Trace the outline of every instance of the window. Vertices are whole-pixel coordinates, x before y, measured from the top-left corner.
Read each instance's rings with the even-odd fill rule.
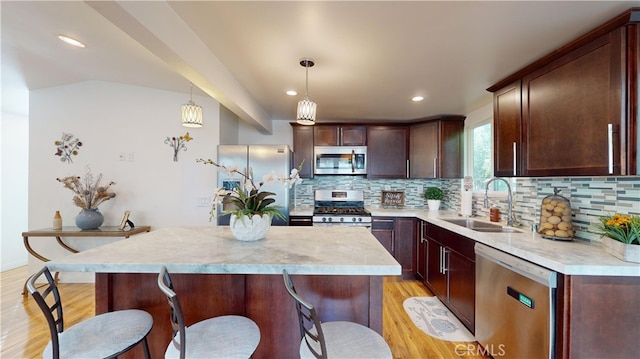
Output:
[[[486,118],[486,119],[472,123],[467,126],[467,175],[472,176],[474,185],[473,192],[481,192],[484,194],[487,181],[494,177],[493,172],[493,143],[492,118]],[[491,185],[490,191],[501,192],[506,192],[507,188],[505,183],[501,181],[494,181]]]

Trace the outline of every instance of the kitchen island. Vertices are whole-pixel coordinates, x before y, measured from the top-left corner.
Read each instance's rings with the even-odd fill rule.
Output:
[[[157,276],[162,265],[167,266],[182,304],[187,326],[210,317],[229,314],[244,315],[255,321],[261,330],[261,340],[253,358],[290,358],[298,356],[300,337],[293,301],[284,288],[281,270],[286,269],[292,276],[299,294],[317,306],[322,321],[345,320],[361,323],[382,334],[382,310],[383,276],[402,274],[400,265],[365,228],[325,227],[272,227],[266,238],[255,242],[243,242],[234,240],[228,227],[174,227],[160,229],[123,242],[116,242],[45,264],[53,271],[96,272],[96,314],[133,307],[149,311],[154,318],[154,326],[149,336],[152,357],[162,357],[171,337],[167,300],[157,287]],[[141,352],[132,351],[131,357],[139,357]]]

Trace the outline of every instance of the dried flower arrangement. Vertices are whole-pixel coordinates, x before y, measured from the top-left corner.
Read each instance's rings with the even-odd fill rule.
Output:
[[[102,175],[100,173],[95,181],[89,168],[84,178],[76,176],[69,176],[62,178],[56,178],[56,180],[64,184],[64,187],[72,190],[75,194],[73,201],[75,205],[83,209],[95,209],[102,203],[115,197],[116,193],[108,191],[110,187],[116,183],[112,181],[105,185],[101,185]]]

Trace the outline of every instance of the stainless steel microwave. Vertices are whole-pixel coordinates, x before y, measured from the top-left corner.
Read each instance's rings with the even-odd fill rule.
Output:
[[[366,159],[367,155],[367,146],[314,146],[314,174],[355,175],[362,175],[366,174],[367,163]]]

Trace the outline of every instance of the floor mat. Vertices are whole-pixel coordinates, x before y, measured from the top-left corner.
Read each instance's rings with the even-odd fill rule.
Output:
[[[453,314],[450,310],[443,305],[438,298],[434,297],[412,297],[405,300],[403,304],[405,310],[416,326],[427,334],[440,340],[472,342],[476,339]]]

